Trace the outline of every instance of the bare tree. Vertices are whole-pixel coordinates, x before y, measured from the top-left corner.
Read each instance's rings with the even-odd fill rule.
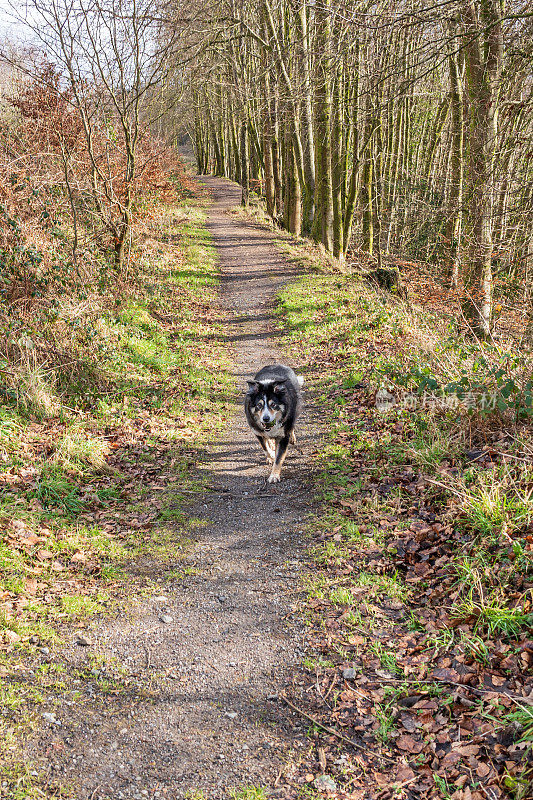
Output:
[[[122,268],[131,227],[134,184],[142,164],[137,163],[139,142],[163,112],[161,94],[154,89],[165,85],[176,66],[181,29],[161,13],[161,3],[151,0],[28,0],[22,21],[32,33],[34,46],[61,70],[70,84],[71,97],[81,119],[89,161],[90,179],[95,212],[112,237],[116,267]],[[102,141],[107,142],[104,148],[99,147]]]

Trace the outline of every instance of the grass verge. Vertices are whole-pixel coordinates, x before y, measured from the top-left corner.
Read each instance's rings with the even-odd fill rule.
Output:
[[[327,436],[319,451],[317,489],[324,505],[312,529],[312,552],[317,572],[308,582],[307,620],[317,655],[306,662],[311,681],[301,703],[313,696],[316,719],[358,743],[354,749],[315,729],[317,761],[303,765],[297,784],[318,787],[326,770],[338,790],[357,798],[419,797],[470,800],[528,797],[531,787],[533,667],[533,573],[531,384],[530,361],[501,342],[489,345],[467,341],[453,326],[370,288],[359,278],[325,269],[307,274],[281,292],[280,311],[288,345],[299,364],[305,366]]]
[[[104,292],[86,297],[64,295],[50,314],[48,309],[11,339],[16,357],[4,368],[4,403],[0,408],[0,520],[0,687],[2,711],[0,718],[0,798],[42,798],[41,777],[18,762],[20,735],[40,719],[40,702],[70,697],[80,676],[56,674],[50,653],[61,640],[102,612],[113,612],[115,598],[131,594],[133,582],[138,594],[160,590],[161,582],[182,578],[178,563],[195,521],[187,518],[186,507],[201,489],[194,471],[200,447],[224,422],[232,389],[228,368],[230,361],[229,347],[219,339],[221,325],[216,304],[218,281],[215,253],[205,227],[204,201],[200,195],[171,204],[147,203],[144,238],[135,246],[128,284],[120,286],[113,298]],[[101,691],[121,691],[128,683],[124,676],[104,674]],[[68,795],[69,788],[57,786],[57,794]],[[28,669],[35,675],[28,689]]]

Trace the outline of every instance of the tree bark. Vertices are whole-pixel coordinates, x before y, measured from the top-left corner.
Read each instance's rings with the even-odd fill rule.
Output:
[[[312,230],[312,235],[315,240],[322,243],[327,252],[333,252],[333,203],[331,157],[331,92],[330,87],[331,65],[331,43],[330,0],[324,0],[322,7],[316,9],[317,34],[316,39],[316,50],[320,55],[317,59],[315,88],[316,124],[316,168],[315,191],[315,212]]]
[[[446,240],[446,260],[449,280],[452,288],[457,288],[459,280],[462,213],[464,162],[464,107],[463,84],[456,43],[457,37],[452,35],[450,45],[450,53],[448,59],[450,82],[451,108],[451,126],[450,186],[448,202],[448,210],[445,236]],[[457,34],[457,25],[453,22],[449,27],[450,34]]]
[[[491,334],[493,293],[492,252],[493,166],[496,142],[498,103],[503,56],[503,42],[501,18],[502,8],[498,0],[462,0],[462,11],[466,26],[467,43],[465,47],[466,85],[469,98],[469,150],[467,196],[469,211],[469,231],[471,239],[465,285],[466,291],[463,303],[463,311],[475,335],[485,339]]]

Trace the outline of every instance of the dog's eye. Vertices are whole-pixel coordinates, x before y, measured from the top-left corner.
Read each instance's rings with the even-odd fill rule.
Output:
[[[273,410],[279,410],[279,406],[277,403],[271,402],[270,404],[270,408]]]
[[[260,409],[262,408],[264,404],[263,400],[258,400],[256,403],[256,408]]]

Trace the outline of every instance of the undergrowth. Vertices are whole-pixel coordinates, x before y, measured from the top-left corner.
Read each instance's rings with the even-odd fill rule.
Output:
[[[22,692],[20,705],[12,703],[20,661],[39,661],[72,634],[74,624],[83,627],[96,615],[114,610],[115,600],[137,583],[139,591],[157,591],[157,580],[184,578],[177,567],[188,540],[187,505],[202,488],[193,471],[201,446],[224,424],[231,390],[229,346],[219,338],[221,325],[216,306],[218,282],[216,256],[204,224],[204,200],[201,195],[172,203],[147,201],[145,235],[133,245],[128,282],[83,297],[74,291],[57,296],[52,314],[48,302],[33,306],[32,315],[12,314],[0,371],[0,467],[2,482],[0,499],[0,691],[5,694],[0,724],[0,797],[40,797],[41,778],[23,769],[17,756],[21,733],[39,717],[39,699]],[[145,557],[157,562],[157,575],[139,566]],[[43,680],[38,673],[34,683],[37,689]]]
[[[317,488],[324,505],[314,524],[312,553],[321,579],[309,582],[308,589],[315,644],[322,657],[333,658],[334,667],[313,667],[318,712],[363,737],[370,769],[379,770],[379,746],[395,760],[396,768],[378,783],[391,789],[406,782],[425,797],[464,797],[504,796],[525,799],[532,776],[528,762],[533,744],[530,709],[533,650],[529,637],[533,621],[533,525],[531,399],[532,378],[530,357],[507,342],[479,343],[464,338],[457,326],[373,289],[357,276],[322,269],[310,272],[281,291],[279,317],[294,358],[305,367],[326,434],[317,454]],[[345,772],[351,789],[366,785],[359,759],[346,756]],[[419,726],[402,701],[402,679],[429,727]],[[446,756],[459,729],[472,747],[456,757]],[[436,681],[438,700],[427,701],[427,688],[412,688],[419,681]],[[473,725],[464,713],[474,707],[482,723]],[[464,705],[459,691],[454,686],[466,686]],[[323,696],[326,690],[332,710],[328,711]]]

